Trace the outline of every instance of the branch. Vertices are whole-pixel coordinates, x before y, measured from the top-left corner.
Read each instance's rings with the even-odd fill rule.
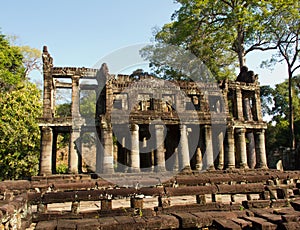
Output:
[[[263,42],[265,43],[257,43],[253,45],[245,51],[245,55],[246,54],[254,50],[258,50],[262,51],[271,50],[277,49],[277,45],[265,47],[261,47],[262,45],[267,44],[269,43],[267,42]]]

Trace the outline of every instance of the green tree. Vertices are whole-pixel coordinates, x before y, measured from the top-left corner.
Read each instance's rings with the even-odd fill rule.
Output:
[[[0,34],[0,84],[1,90],[6,90],[11,87],[22,81],[24,78],[24,69],[22,60],[23,58],[22,54],[19,48],[17,47],[11,46],[8,41],[5,37],[4,35]]]
[[[286,80],[281,83],[276,85],[274,89],[268,86],[261,87],[261,98],[265,103],[262,104],[263,112],[264,110],[266,115],[272,116],[272,120],[268,124],[267,136],[266,140],[266,144],[268,152],[269,152],[281,146],[285,147],[290,146],[289,116],[289,94],[288,90],[290,81]],[[300,122],[300,85],[297,83],[300,82],[300,76],[293,77],[293,81],[292,89],[294,93],[293,96],[293,103],[295,118],[294,122],[295,126],[299,128]],[[295,135],[296,139],[300,139],[300,133],[299,129],[295,129]]]
[[[273,1],[276,9],[280,8],[281,9],[278,15],[274,21],[274,27],[271,28],[269,32],[273,41],[273,43],[277,44],[277,53],[274,54],[271,59],[264,63],[269,65],[280,62],[285,62],[287,66],[288,74],[288,105],[289,111],[288,115],[289,119],[290,140],[290,144],[289,146],[293,149],[295,149],[295,142],[294,119],[294,112],[293,99],[293,78],[295,73],[300,67],[299,56],[300,58],[300,8],[299,3],[300,2],[296,1],[289,5],[281,1]]]
[[[19,83],[17,87],[13,90],[0,92],[0,147],[0,179],[16,179],[35,175],[38,171],[39,150],[40,144],[40,137],[39,128],[37,122],[37,118],[41,116],[41,109],[40,92],[33,83],[26,82],[22,83]]]
[[[15,46],[11,46],[7,39],[4,35],[0,34],[0,128],[0,180],[5,179],[15,179],[22,178],[34,175],[38,172],[39,148],[40,144],[40,136],[37,118],[41,116],[41,93],[34,84],[31,83],[26,79],[22,53],[20,48]]]
[[[176,0],[175,2],[181,5],[179,9],[172,15],[172,22],[164,25],[162,29],[155,33],[155,39],[157,43],[174,45],[182,47],[201,59],[204,63],[211,71],[216,78],[228,78],[233,75],[234,69],[237,65],[241,67],[245,65],[245,58],[247,54],[255,50],[259,50],[263,51],[271,49],[276,49],[276,45],[271,38],[270,29],[274,27],[277,19],[280,17],[281,7],[273,1],[247,0],[227,0],[215,1],[209,0],[205,1],[201,0]],[[289,0],[284,2],[280,1],[285,6],[290,6],[294,2]],[[151,48],[150,55],[145,55],[151,61]],[[158,62],[152,62],[155,67]]]

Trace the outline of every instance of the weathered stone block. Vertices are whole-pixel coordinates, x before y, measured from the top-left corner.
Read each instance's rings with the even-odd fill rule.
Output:
[[[277,200],[272,200],[271,205],[272,208],[284,207],[288,207],[289,205],[289,201],[286,199],[279,199]]]
[[[270,207],[271,201],[267,200],[249,200],[245,201],[242,201],[242,205],[246,208],[248,209],[251,208],[263,208]]]
[[[175,216],[175,217],[179,219],[180,224],[180,228],[184,229],[187,228],[196,228],[197,226],[197,218],[196,216],[189,213],[183,213],[179,212],[181,213],[173,213],[171,214]]]
[[[112,200],[110,199],[101,199],[101,210],[103,211],[112,210]]]
[[[277,229],[277,225],[273,224],[269,222],[264,219],[256,217],[244,217],[245,220],[252,222],[253,228],[263,230],[275,230]]]
[[[217,218],[213,220],[213,225],[218,229],[225,229],[230,230],[228,229],[235,230],[239,230],[241,229],[240,225],[237,224],[231,220],[225,219]]]
[[[76,228],[76,222],[73,220],[63,219],[59,219],[57,223],[57,230],[75,230]]]
[[[50,221],[42,221],[38,222],[35,228],[37,230],[46,230],[44,229],[51,230],[56,230],[57,228],[57,220],[52,220]]]
[[[13,205],[7,204],[0,206],[0,211],[2,211],[3,215],[8,215],[13,214],[15,209]]]
[[[130,200],[130,207],[133,208],[142,209],[143,207],[143,198],[141,197],[131,197]]]
[[[290,202],[291,205],[296,211],[300,211],[300,200],[296,200],[298,201],[294,201]]]

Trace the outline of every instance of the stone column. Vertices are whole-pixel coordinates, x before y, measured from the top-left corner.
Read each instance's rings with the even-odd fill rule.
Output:
[[[213,150],[212,135],[211,126],[209,125],[204,125],[205,144],[205,154],[204,158],[206,161],[205,160],[206,169],[210,169],[210,170],[214,169],[214,157]]]
[[[178,148],[178,154],[179,164],[180,170],[190,170],[190,163],[189,152],[188,141],[187,130],[186,125],[180,125],[180,142]]]
[[[196,150],[196,170],[202,170],[203,165],[202,160],[202,154],[200,146],[198,144],[198,146]]]
[[[256,119],[256,120],[261,121],[263,120],[262,115],[261,105],[260,94],[260,88],[259,85],[255,91],[253,101],[254,99],[253,107],[254,105],[254,113],[255,113],[254,115]]]
[[[237,88],[236,91],[236,113],[237,113],[236,115],[238,120],[244,120],[243,113],[243,102],[241,89]]]
[[[80,99],[79,82],[80,76],[75,76],[77,75],[73,76],[72,77],[72,97],[71,112],[73,119],[74,117],[76,118],[80,117],[80,109],[79,111]]]
[[[53,64],[53,60],[48,51],[46,46],[44,46],[43,49],[42,60],[43,58],[43,73],[44,83],[43,102],[43,118],[51,118],[53,113],[52,108],[53,110],[53,100],[52,102],[53,96],[53,81],[51,72],[52,70]]]
[[[247,159],[247,153],[246,140],[245,136],[246,130],[244,128],[240,128],[236,130],[237,136],[237,144],[238,150],[240,153],[240,168],[248,168]]]
[[[173,155],[174,155],[174,160],[173,171],[178,171],[179,169],[179,159],[178,152],[178,148],[175,148]]]
[[[72,129],[70,135],[69,157],[69,173],[78,173],[79,171],[79,154],[81,154],[81,149],[79,149],[79,145],[76,145],[76,142],[78,142],[80,137],[80,123],[79,102],[80,97],[79,92],[79,82],[80,76],[72,76],[72,100],[71,104],[72,124]]]
[[[260,168],[267,169],[267,161],[265,147],[265,130],[263,129],[261,130],[260,130],[255,133],[256,145],[256,151],[257,161],[256,168]]]
[[[136,124],[131,124],[130,130],[131,132],[131,150],[130,154],[129,159],[130,172],[140,172],[140,165],[139,146],[139,126]]]
[[[81,154],[80,144],[77,143],[80,142],[80,128],[78,127],[72,127],[72,129],[70,135],[69,155],[69,173],[80,173],[78,172],[82,169],[79,169],[79,154]]]
[[[41,127],[41,144],[40,163],[40,170],[39,174],[42,175],[47,175],[52,174],[52,159],[53,135],[52,128],[50,127]]]
[[[103,146],[100,139],[101,139],[101,128],[98,126],[97,125],[95,134],[96,138],[96,173],[102,173],[103,165]]]
[[[224,167],[224,146],[223,141],[224,143],[224,137],[223,132],[220,132],[218,136],[219,151],[218,160],[218,167],[216,167],[220,170],[222,170]]]
[[[164,126],[162,125],[155,125],[155,135],[156,141],[155,160],[156,164],[155,169],[157,172],[162,172],[166,171],[165,164],[165,156],[164,137]]]
[[[235,168],[235,153],[234,144],[235,146],[234,139],[234,129],[232,127],[228,127],[227,130],[227,145],[226,162],[226,168],[229,169]]]
[[[102,169],[102,173],[112,173],[114,172],[113,161],[113,136],[111,127],[108,124],[104,123],[101,126],[101,141],[103,148],[103,158]]]

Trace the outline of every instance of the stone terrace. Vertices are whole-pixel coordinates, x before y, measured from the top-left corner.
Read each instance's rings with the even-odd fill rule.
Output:
[[[31,229],[144,229],[294,229],[300,229],[300,171],[282,172],[270,170],[232,170],[230,171],[216,171],[201,173],[183,173],[161,183],[157,178],[157,186],[146,186],[156,180],[150,176],[132,175],[130,179],[133,183],[139,182],[139,186],[118,187],[94,175],[57,175],[32,177],[31,181],[4,181],[0,183],[0,214],[1,222],[0,229],[25,229],[31,227]]]

